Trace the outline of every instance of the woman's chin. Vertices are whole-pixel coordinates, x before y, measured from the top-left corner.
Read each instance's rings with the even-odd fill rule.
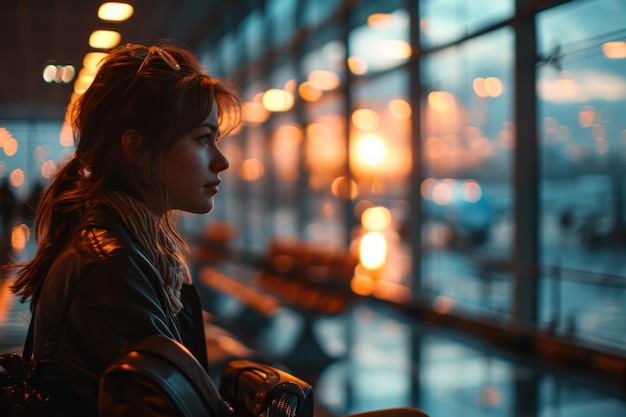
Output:
[[[190,205],[182,207],[177,208],[177,210],[193,214],[206,214],[213,210],[214,205],[212,201],[210,201],[210,202],[202,204]]]

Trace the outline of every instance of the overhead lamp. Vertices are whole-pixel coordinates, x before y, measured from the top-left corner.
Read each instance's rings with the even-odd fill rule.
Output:
[[[83,61],[83,67],[88,68],[97,68],[102,60],[108,55],[104,52],[89,52],[84,56]]]
[[[92,48],[103,49],[107,49],[112,48],[118,45],[121,40],[121,34],[115,31],[109,30],[96,30],[89,36],[89,44]]]
[[[43,69],[42,77],[46,83],[66,84],[71,82],[74,78],[76,71],[74,66],[65,63],[61,63],[53,61],[47,61]]]
[[[127,20],[131,17],[134,11],[133,7],[130,4],[118,2],[105,2],[99,7],[98,12],[98,16],[101,20],[108,21],[114,21],[118,22]]]

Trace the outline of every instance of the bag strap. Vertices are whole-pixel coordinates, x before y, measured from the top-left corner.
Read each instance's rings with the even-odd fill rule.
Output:
[[[173,376],[177,374],[188,382],[185,386],[190,386],[197,394],[201,400],[210,411],[209,415],[222,417],[232,415],[229,406],[224,400],[208,374],[191,352],[183,345],[174,339],[161,335],[154,335],[145,339],[130,349],[119,359],[105,371],[103,378],[106,382],[107,376],[120,372],[133,372],[162,381],[173,381]],[[173,394],[180,393],[187,394],[183,386],[178,386],[178,391],[174,385]],[[187,401],[187,406],[195,405],[191,401]],[[146,366],[149,362],[152,366]],[[171,386],[170,382],[166,387]]]

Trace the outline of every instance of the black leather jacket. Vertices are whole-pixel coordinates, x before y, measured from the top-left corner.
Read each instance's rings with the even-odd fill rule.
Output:
[[[98,383],[102,372],[128,347],[151,335],[160,334],[181,341],[207,370],[207,357],[201,306],[196,287],[184,284],[182,291],[183,310],[175,316],[168,312],[160,274],[129,236],[118,214],[109,207],[95,206],[90,208],[80,227],[54,262],[46,278],[34,316],[34,337],[33,354],[37,365],[32,384],[51,394],[58,404],[68,407],[71,415],[97,416]]]

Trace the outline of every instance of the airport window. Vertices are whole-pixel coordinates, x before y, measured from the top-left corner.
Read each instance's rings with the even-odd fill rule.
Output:
[[[475,312],[479,311],[507,315],[510,311],[511,281],[510,264],[513,237],[512,158],[515,131],[512,119],[513,80],[512,75],[512,32],[505,28],[426,56],[422,61],[423,95],[422,144],[425,178],[420,186],[424,214],[422,229],[424,247],[422,269],[424,289],[435,297],[435,307],[445,310],[453,307]]]
[[[427,0],[417,2],[420,10],[420,24],[421,41],[425,47],[435,47],[445,45],[461,39],[490,25],[499,23],[513,16],[515,0],[491,0],[478,2],[471,0]]]
[[[538,43],[541,58],[537,79],[541,172],[540,201],[541,293],[543,297],[540,314],[542,325],[560,334],[590,343],[626,349],[626,336],[623,330],[623,318],[626,313],[626,267],[623,260],[624,245],[626,241],[626,123],[622,116],[626,110],[626,50],[624,20],[626,3],[616,0],[595,0],[574,2],[540,14],[538,18]]]

